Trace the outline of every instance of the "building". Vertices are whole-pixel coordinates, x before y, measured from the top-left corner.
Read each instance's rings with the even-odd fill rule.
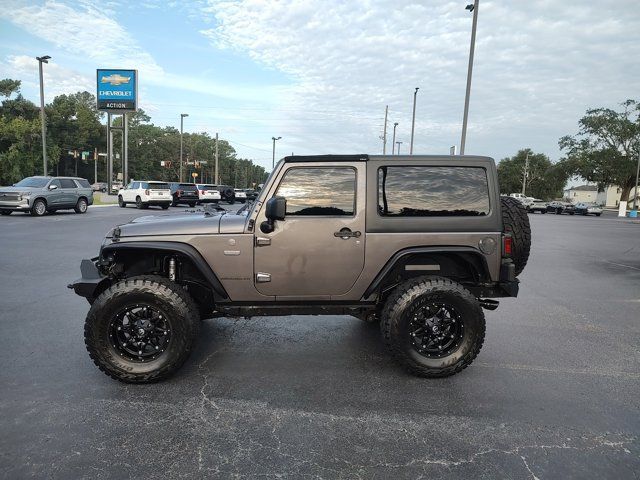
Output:
[[[574,204],[585,202],[596,202],[598,193],[597,186],[593,185],[581,185],[583,186],[572,187],[568,189],[564,190],[564,198]]]

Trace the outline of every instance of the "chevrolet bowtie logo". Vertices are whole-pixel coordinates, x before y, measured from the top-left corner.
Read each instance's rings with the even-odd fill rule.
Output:
[[[103,76],[101,79],[101,83],[108,83],[114,86],[118,86],[119,85],[128,83],[131,79],[131,77],[126,77],[119,74],[113,74],[109,76]]]

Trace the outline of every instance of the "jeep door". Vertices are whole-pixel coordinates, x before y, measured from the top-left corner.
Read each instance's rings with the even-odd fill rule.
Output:
[[[285,219],[276,221],[274,232],[263,233],[259,225],[266,220],[264,205],[257,218],[255,232],[254,281],[257,289],[261,294],[275,296],[279,299],[328,299],[332,295],[340,295],[350,290],[362,271],[365,257],[365,194],[366,168],[364,163],[331,162],[319,165],[311,163],[285,163],[270,188],[267,198],[275,195],[286,197],[287,203]]]

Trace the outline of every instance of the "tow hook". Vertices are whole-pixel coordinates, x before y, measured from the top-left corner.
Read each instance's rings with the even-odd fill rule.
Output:
[[[499,305],[499,302],[495,300],[487,299],[478,299],[479,302],[482,308],[492,311],[497,309]]]

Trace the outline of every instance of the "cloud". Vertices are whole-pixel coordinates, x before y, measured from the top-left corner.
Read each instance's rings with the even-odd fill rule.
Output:
[[[419,87],[416,127],[416,152],[447,153],[450,145],[459,144],[472,17],[461,2],[344,2],[336,0],[314,0],[286,2],[237,1],[210,1],[203,13],[214,26],[200,31],[216,48],[231,49],[295,78],[295,84],[283,99],[283,108],[297,113],[281,114],[277,127],[297,153],[380,151],[384,106],[390,104],[390,125],[399,121],[398,135],[407,149],[410,135],[411,109],[414,87]],[[591,106],[612,106],[636,94],[640,69],[637,63],[640,41],[640,17],[632,2],[599,1],[586,3],[541,1],[521,2],[484,2],[480,2],[478,34],[472,88],[467,153],[483,153],[500,157],[514,154],[517,149],[529,145],[550,154],[557,153],[557,138],[576,129],[578,118]]]

